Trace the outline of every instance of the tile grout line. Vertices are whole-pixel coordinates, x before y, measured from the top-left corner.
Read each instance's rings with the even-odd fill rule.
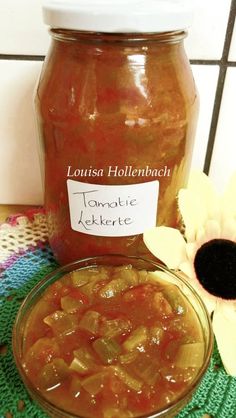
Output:
[[[232,62],[228,62],[228,58],[232,39],[235,20],[236,12],[236,0],[232,0],[231,5],[228,21],[226,32],[224,45],[223,49],[222,58],[219,62],[220,69],[218,79],[212,116],[207,148],[204,165],[204,171],[208,176],[210,168],[213,152],[215,141],[220,112],[225,82],[226,74],[228,67],[233,67]]]
[[[6,60],[27,61],[44,61],[45,57],[45,55],[37,55],[17,54],[1,54],[0,52],[0,60]],[[232,67],[236,66],[236,61],[228,61],[222,64],[222,60],[202,59],[190,59],[190,63],[193,65],[210,65],[208,66],[215,65],[223,65]]]
[[[215,60],[197,59],[190,59],[190,63],[193,65],[197,65],[214,66],[219,66],[232,67],[236,67],[236,61],[230,61],[222,62],[222,60]]]
[[[8,60],[25,61],[42,61],[46,58],[45,57],[44,55],[33,55],[15,54],[0,54],[0,60]]]

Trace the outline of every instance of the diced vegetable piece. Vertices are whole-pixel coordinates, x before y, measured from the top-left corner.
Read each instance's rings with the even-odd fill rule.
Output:
[[[105,418],[131,418],[135,416],[129,411],[127,411],[129,410],[123,411],[117,408],[109,408],[104,411],[103,416]]]
[[[37,378],[37,383],[40,389],[49,391],[58,386],[62,384],[67,378],[69,373],[69,369],[67,365],[63,359],[59,358],[56,358],[49,363],[44,366],[41,370]]]
[[[182,294],[179,289],[176,285],[165,286],[163,292],[166,298],[171,306],[173,311],[178,314],[181,315],[185,314],[186,312],[186,302]]]
[[[196,343],[184,344],[179,347],[175,360],[176,367],[177,366],[183,368],[189,368],[187,367],[197,368],[201,367],[203,363],[204,357],[204,343],[198,342],[200,343]]]
[[[79,328],[83,329],[87,331],[88,331],[94,335],[96,335],[98,334],[99,326],[99,319],[101,316],[98,312],[90,310],[83,315],[79,323]]]
[[[139,392],[141,389],[143,385],[143,382],[135,378],[129,374],[127,373],[125,369],[118,365],[116,365],[111,367],[117,377],[127,386],[131,389],[137,392]]]
[[[91,394],[89,395],[95,395],[102,391],[104,386],[104,380],[107,374],[107,372],[99,372],[82,380],[81,383],[82,387],[88,392]]]
[[[152,343],[158,345],[159,345],[163,338],[164,334],[164,330],[159,326],[154,326],[149,329],[151,340]]]
[[[55,358],[60,357],[60,352],[58,344],[55,338],[48,338],[44,337],[37,340],[26,353],[24,367],[28,372],[36,373],[41,370],[44,365],[51,362]]]
[[[89,268],[72,272],[71,275],[71,279],[74,286],[79,287],[83,286],[92,281],[99,279],[99,280],[103,279],[104,280],[109,278],[107,269],[103,267],[96,267],[92,268]]]
[[[49,325],[52,329],[55,335],[68,335],[74,332],[78,327],[78,321],[76,317],[71,314],[67,313],[63,311],[55,311],[54,313],[48,316],[43,320],[45,324]]]
[[[96,368],[97,366],[94,358],[91,353],[87,348],[88,347],[81,347],[80,349],[73,351],[74,357],[73,361],[70,365],[70,369],[71,369],[77,372],[82,375],[84,375],[93,372]]]
[[[99,293],[100,296],[104,298],[111,298],[116,296],[122,292],[123,291],[129,288],[129,284],[123,279],[119,278],[117,279],[111,280],[109,283],[102,287],[102,288]]]
[[[96,277],[98,278],[93,278],[95,279],[89,281],[86,285],[82,286],[81,289],[82,290],[84,294],[86,294],[90,301],[93,296],[93,294],[97,294],[97,287],[98,285],[100,289],[104,284],[103,282],[107,283],[107,279],[101,280],[103,279],[99,276]],[[103,283],[101,286],[101,282]]]
[[[110,338],[98,338],[98,339],[94,341],[92,345],[94,349],[101,359],[105,364],[111,363],[113,360],[117,358],[121,351],[121,348],[119,344],[114,340]]]
[[[126,266],[122,268],[117,268],[113,276],[113,280],[112,280],[106,285],[101,289],[99,293],[101,297],[108,298],[114,297],[132,286],[134,286],[138,284],[138,276],[137,272],[133,269],[132,270],[132,266]]]
[[[86,296],[90,299],[91,299],[95,285],[99,279],[90,281],[85,285],[81,287],[81,289]]]
[[[137,347],[145,345],[148,339],[148,331],[146,327],[145,326],[141,326],[132,331],[130,335],[125,341],[123,344],[124,349],[127,351],[131,351],[137,348]]]
[[[162,315],[166,315],[167,316],[173,313],[172,308],[171,306],[164,296],[162,292],[157,292],[154,294],[153,301],[153,307],[159,311]]]
[[[125,354],[123,354],[119,356],[119,360],[121,364],[129,364],[135,361],[138,355],[138,351],[132,351],[130,352],[129,352]]]
[[[75,271],[71,273],[71,276],[72,284],[77,287],[80,287],[88,283],[90,279],[88,273],[87,275],[86,270],[84,270],[79,271]]]
[[[130,321],[125,319],[119,318],[112,320],[104,320],[101,325],[100,327],[100,331],[99,331],[102,336],[110,337],[111,338],[120,335],[129,331],[130,331],[131,327],[132,326]]]
[[[131,289],[126,291],[123,296],[124,301],[130,303],[128,302],[133,302],[137,303],[141,302],[146,301],[149,296],[149,292],[147,292],[147,290],[145,286],[141,285],[139,286],[137,286]]]
[[[65,312],[70,313],[74,312],[79,309],[83,306],[83,302],[82,304],[81,300],[75,299],[73,297],[69,296],[65,296],[61,298],[61,307]]]
[[[136,286],[138,283],[138,275],[136,270],[131,267],[133,266],[129,265],[126,265],[128,266],[125,266],[118,271],[115,272],[113,276],[113,279],[122,279],[129,284],[129,288],[131,286]]]
[[[78,398],[80,396],[81,390],[81,379],[76,376],[73,376],[71,380],[71,381],[69,389],[70,392],[74,398]]]
[[[141,284],[145,283],[149,281],[148,272],[145,270],[142,270],[138,271],[138,283]]]
[[[134,365],[135,371],[135,373],[146,383],[151,386],[154,386],[160,377],[160,375],[159,370],[157,365],[154,361],[147,357],[139,359]]]
[[[48,315],[49,315],[57,309],[57,307],[53,300],[49,302],[44,299],[40,299],[37,303],[33,308],[27,320],[25,328],[25,334],[27,337],[25,340],[25,350],[26,350],[35,343],[36,340],[40,338],[45,336],[46,330],[48,329],[47,325],[42,320]]]

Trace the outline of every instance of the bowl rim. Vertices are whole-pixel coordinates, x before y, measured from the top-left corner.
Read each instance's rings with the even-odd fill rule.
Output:
[[[22,380],[29,394],[40,406],[42,405],[47,411],[51,411],[64,418],[86,418],[86,417],[75,415],[62,408],[57,406],[44,397],[40,391],[34,386],[26,374],[21,362],[22,359],[20,350],[19,337],[21,343],[22,336],[19,331],[22,327],[22,321],[30,310],[27,308],[33,298],[38,296],[39,299],[43,291],[50,285],[62,277],[63,275],[80,268],[96,267],[96,260],[101,261],[106,258],[119,259],[120,258],[132,261],[140,261],[146,263],[175,278],[187,287],[197,302],[206,320],[205,326],[209,335],[208,342],[205,341],[205,352],[204,361],[202,366],[191,383],[176,401],[171,402],[167,406],[155,411],[148,415],[140,415],[136,418],[157,418],[165,417],[167,413],[171,413],[173,409],[180,408],[186,397],[191,397],[199,385],[209,365],[213,349],[213,343],[214,339],[212,326],[210,316],[204,303],[196,291],[188,281],[179,271],[173,270],[157,261],[143,257],[137,256],[133,256],[122,254],[105,254],[103,255],[93,256],[80,259],[59,267],[48,273],[32,288],[23,301],[20,306],[14,322],[12,334],[12,347],[14,360]],[[89,263],[82,267],[81,266],[83,263]],[[202,325],[202,322],[199,317],[199,321]],[[59,278],[57,276],[61,274]]]

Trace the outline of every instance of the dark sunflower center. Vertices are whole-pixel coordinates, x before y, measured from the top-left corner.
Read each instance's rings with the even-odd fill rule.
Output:
[[[194,266],[196,275],[203,288],[213,295],[219,297],[226,299],[236,299],[236,243],[232,241],[224,239],[214,239],[202,245],[197,252],[194,261]]]

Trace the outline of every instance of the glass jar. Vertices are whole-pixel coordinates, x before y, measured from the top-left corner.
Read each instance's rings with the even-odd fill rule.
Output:
[[[177,226],[179,221],[176,198],[179,189],[186,185],[191,160],[198,108],[198,97],[190,66],[184,50],[183,42],[190,17],[189,0],[161,0],[141,2],[132,0],[126,8],[124,0],[115,0],[113,4],[105,1],[51,1],[44,5],[45,20],[51,27],[52,44],[44,64],[36,95],[36,106],[43,153],[45,188],[45,206],[49,228],[49,240],[55,256],[62,264],[87,256],[109,253],[121,253],[129,255],[145,255],[148,251],[143,243],[142,232],[156,225]]]

